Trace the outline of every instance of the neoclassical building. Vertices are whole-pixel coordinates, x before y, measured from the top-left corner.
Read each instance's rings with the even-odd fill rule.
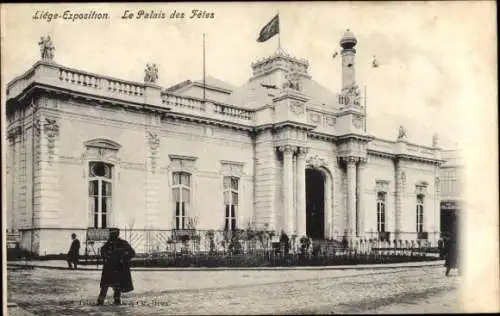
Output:
[[[444,162],[440,167],[441,199],[440,207],[441,207],[440,229],[442,233],[453,234],[459,234],[460,225],[459,224],[459,220],[463,212],[464,203],[462,194],[463,188],[463,173],[464,165],[462,159],[462,154],[460,149],[452,149],[442,150],[442,158]]]
[[[319,239],[362,238],[380,238],[392,240],[426,239],[434,243],[439,238],[440,222],[439,166],[442,162],[436,136],[430,145],[412,144],[403,126],[396,132],[393,139],[380,139],[366,130],[363,96],[356,81],[356,38],[348,29],[341,39],[342,87],[326,87],[313,80],[308,70],[308,61],[290,56],[281,50],[250,65],[254,74],[239,88],[209,76],[203,81],[188,81],[166,88],[157,85],[158,73],[155,65],[147,65],[144,82],[133,82],[62,66],[54,60],[50,39],[41,40],[42,58],[23,74],[8,82],[6,108],[8,145],[7,162],[7,208],[8,230],[18,234],[22,247],[40,254],[67,252],[69,234],[76,232],[84,241],[86,228],[115,227],[156,231],[195,228],[199,230],[230,230],[249,226]]]

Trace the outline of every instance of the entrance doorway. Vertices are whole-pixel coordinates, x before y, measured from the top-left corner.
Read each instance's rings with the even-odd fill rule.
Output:
[[[441,228],[441,233],[443,234],[456,236],[459,233],[458,228],[459,228],[458,221],[458,209],[454,205],[450,207],[445,203],[441,203],[440,220]]]
[[[313,239],[324,239],[324,230],[325,226],[324,219],[325,197],[325,179],[324,175],[320,170],[314,169],[306,169],[306,232],[307,236]]]

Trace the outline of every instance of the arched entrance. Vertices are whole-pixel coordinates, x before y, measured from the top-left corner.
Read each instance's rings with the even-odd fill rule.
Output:
[[[325,176],[321,170],[308,168],[306,171],[306,232],[307,236],[313,239],[323,239],[325,235]]]

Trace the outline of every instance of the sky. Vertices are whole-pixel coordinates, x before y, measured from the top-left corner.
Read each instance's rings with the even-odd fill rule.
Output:
[[[332,58],[332,54],[339,49],[339,40],[347,27],[357,36],[357,83],[367,87],[368,132],[374,136],[392,140],[396,139],[400,123],[407,128],[410,142],[431,146],[433,133],[438,132],[442,148],[452,148],[461,143],[463,131],[469,128],[463,118],[471,107],[481,107],[476,103],[479,83],[489,83],[488,65],[496,56],[494,50],[489,54],[488,45],[494,45],[494,33],[478,22],[492,17],[492,7],[481,3],[453,2],[433,3],[427,2],[339,3],[254,3],[239,3],[101,4],[12,5],[2,6],[2,82],[6,82],[27,70],[39,59],[38,39],[43,35],[50,35],[56,48],[54,61],[66,66],[119,78],[142,82],[146,63],[155,61],[159,69],[159,84],[166,87],[188,79],[197,80],[202,78],[202,34],[206,33],[206,74],[239,86],[247,81],[251,74],[250,63],[276,52],[278,41],[277,36],[264,43],[255,42],[260,30],[278,11],[280,16],[280,39],[282,48],[291,55],[309,60],[311,77],[336,94],[340,89],[340,57]],[[109,14],[109,20],[83,20],[77,21],[32,19],[37,12],[62,13],[66,10],[77,12],[100,12]],[[169,17],[172,12],[185,12],[184,19],[121,19],[126,10],[137,15],[138,11],[164,13]],[[214,18],[189,19],[194,9],[214,14]],[[373,55],[377,57],[380,67],[371,68]]]

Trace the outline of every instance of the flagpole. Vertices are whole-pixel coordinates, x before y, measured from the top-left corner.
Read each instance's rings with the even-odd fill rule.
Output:
[[[281,43],[280,36],[281,32],[280,25],[279,14],[279,10],[277,11],[278,21],[278,31],[279,29],[278,34],[278,50],[282,49],[281,48]]]
[[[364,114],[365,118],[364,131],[365,133],[367,130],[367,87],[368,86],[364,85]]]
[[[203,33],[203,102],[205,102],[206,98],[206,70],[205,53],[205,33]]]

